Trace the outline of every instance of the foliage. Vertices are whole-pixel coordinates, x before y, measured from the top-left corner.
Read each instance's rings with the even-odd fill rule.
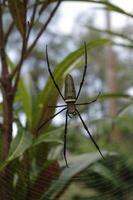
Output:
[[[122,156],[115,157],[113,156],[107,159],[105,164],[101,162],[96,163],[89,168],[90,169],[85,171],[87,172],[83,172],[84,174],[85,175],[82,174],[80,181],[84,181],[86,187],[92,188],[96,191],[95,195],[92,196],[87,199],[106,199],[108,198],[108,194],[110,194],[110,195],[109,199],[113,200],[122,199],[126,199],[127,197],[127,189],[128,191],[128,199],[131,195],[132,197],[133,186],[132,182],[133,174],[133,170],[132,166],[127,163],[127,158],[125,158],[121,155]],[[91,177],[89,178],[84,180],[84,177]],[[100,184],[97,183],[99,182]]]
[[[120,105],[120,109],[117,115],[114,119],[104,119],[104,110],[102,110],[102,119],[94,119],[90,120],[90,125],[96,127],[95,136],[99,138],[99,142],[104,149],[103,153],[107,159],[105,162],[100,161],[98,153],[92,153],[92,149],[91,145],[88,150],[88,140],[81,139],[80,134],[75,137],[75,133],[81,132],[80,125],[78,130],[74,127],[69,125],[70,135],[68,136],[70,148],[69,153],[70,168],[66,168],[61,155],[63,140],[61,139],[64,126],[57,127],[48,123],[38,132],[39,125],[53,115],[55,109],[47,106],[56,104],[60,96],[49,77],[41,91],[35,90],[35,85],[36,81],[27,73],[28,81],[27,85],[26,76],[23,76],[22,69],[32,64],[31,60],[34,59],[36,64],[42,55],[39,48],[35,46],[44,32],[48,35],[48,31],[49,24],[59,6],[61,1],[33,1],[21,0],[15,1],[11,0],[0,3],[0,35],[1,75],[0,79],[1,89],[1,94],[3,98],[0,108],[0,113],[2,120],[0,127],[0,186],[1,184],[0,193],[2,199],[8,200],[12,199],[17,200],[29,200],[58,199],[63,196],[68,187],[77,175],[81,175],[80,180],[86,187],[95,189],[96,194],[86,198],[88,199],[107,199],[105,192],[111,195],[108,199],[113,200],[125,198],[123,192],[129,191],[129,198],[132,193],[132,182],[131,184],[133,170],[130,164],[126,161],[127,154],[129,162],[130,158],[129,152],[132,145],[129,140],[132,138],[132,113],[130,109],[132,105],[132,97],[126,94],[124,89],[118,93],[102,93],[98,101],[103,105],[105,100],[116,99],[121,100]],[[82,58],[85,49],[81,46],[74,51],[70,53],[56,65],[53,71],[54,76],[61,89],[62,88],[65,76],[74,68],[82,63]],[[100,35],[96,38],[87,38],[86,42],[89,55],[97,55],[98,50],[107,44],[114,45],[119,45],[112,41]],[[106,132],[110,133],[114,124],[118,124],[122,133],[122,137],[120,143],[123,146],[118,150],[119,144],[107,143],[108,139]],[[106,9],[120,13],[130,17],[133,15],[106,1],[87,1],[88,3],[96,3],[104,5]],[[88,27],[95,31],[107,33],[114,36],[118,36],[129,42],[125,47],[132,49],[132,39],[126,35],[106,30],[99,30],[93,27]],[[10,58],[7,48],[11,49],[12,45],[16,47],[11,50],[17,53],[16,59]],[[34,71],[37,81],[41,77],[38,66]],[[13,136],[12,126],[14,123],[17,128],[17,135]],[[9,15],[8,28],[4,22],[4,17],[8,19]],[[86,107],[81,107],[81,112],[87,110]],[[115,151],[114,156],[108,152]],[[53,63],[58,62],[51,57]],[[80,199],[80,195],[72,198]],[[110,193],[117,190],[118,194]],[[85,181],[81,177],[88,177]],[[42,18],[45,19],[42,24]],[[91,153],[85,153],[89,150]],[[126,179],[125,172],[128,176]],[[129,146],[126,148],[127,142]],[[28,17],[31,20],[27,21]],[[85,101],[90,101],[90,98]],[[25,118],[25,123],[22,122]],[[97,132],[103,135],[98,135]],[[121,184],[122,180],[125,183]],[[83,200],[87,197],[82,197]]]

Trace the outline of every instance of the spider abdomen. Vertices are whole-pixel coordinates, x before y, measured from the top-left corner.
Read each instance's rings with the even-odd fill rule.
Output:
[[[68,74],[65,79],[65,90],[64,94],[65,100],[66,103],[71,102],[75,102],[76,100],[76,92],[74,84],[73,77],[69,74]]]

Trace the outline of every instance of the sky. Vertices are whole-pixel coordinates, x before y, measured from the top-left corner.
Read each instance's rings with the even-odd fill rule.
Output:
[[[78,15],[82,13],[89,13],[90,17],[93,17],[91,16],[94,12],[94,9],[99,6],[99,4],[95,4],[82,2],[83,3],[77,2],[63,2],[60,7],[59,9],[60,19],[58,23],[58,30],[60,30],[60,32],[66,34],[70,34],[72,31],[74,22]],[[128,22],[132,20],[133,19],[129,19],[129,17],[124,16],[121,14],[120,14],[113,12],[112,17],[112,26],[113,28],[117,28],[122,26]],[[111,0],[110,2],[129,12],[133,13],[133,0]],[[104,27],[104,13],[98,9],[97,9],[95,17],[96,26],[99,26]]]

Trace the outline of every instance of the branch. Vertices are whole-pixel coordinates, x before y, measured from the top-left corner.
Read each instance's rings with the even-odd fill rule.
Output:
[[[8,76],[8,69],[6,61],[5,45],[4,40],[3,24],[2,17],[2,4],[0,1],[0,52],[2,67],[2,75],[3,79]]]
[[[12,85],[11,80],[9,74],[8,67],[6,59],[5,44],[4,32],[3,27],[3,20],[2,16],[3,14],[3,10],[2,6],[4,6],[4,1],[2,4],[2,0],[0,0],[0,53],[2,69],[2,74],[1,83],[3,99],[3,121],[2,130],[3,128],[2,135],[2,141],[1,156],[1,160],[5,160],[7,158],[9,151],[10,145],[12,138],[12,131],[13,113],[13,106]],[[12,173],[10,173],[10,166],[9,166],[6,168],[1,172],[0,173],[0,199],[2,199],[11,200],[11,196],[8,194],[11,194],[11,189],[10,184],[12,180]],[[4,181],[7,180],[9,181]]]
[[[23,53],[24,45],[22,48],[22,55],[19,63],[17,64],[16,69],[17,69],[16,72],[16,77],[14,85],[12,89],[13,96],[15,96],[15,93],[17,89],[18,84],[20,77],[20,73],[23,62],[24,61],[23,57]],[[13,77],[11,73],[11,75],[11,80]]]
[[[61,2],[61,0],[59,0],[57,4],[50,15],[47,21],[40,31],[39,32],[33,43],[31,45],[25,54],[25,57],[26,59],[34,47],[38,40],[45,30],[50,22],[55,13],[59,6]]]
[[[26,50],[25,48],[24,50],[24,46],[22,51],[23,53],[23,57],[21,57],[20,61],[12,72],[11,77],[12,78],[19,72],[22,64],[23,63],[22,58],[23,60],[26,59],[34,47],[40,37],[47,27],[55,13],[59,6],[61,2],[61,0],[59,0],[57,4],[50,15],[47,21],[40,31],[39,32],[37,36],[27,51]],[[18,79],[17,77],[16,81],[16,85],[17,85]],[[28,42],[26,38],[26,40],[26,45]]]
[[[26,47],[27,49],[28,40],[31,28],[29,30],[26,37],[26,29],[25,31],[24,38],[23,36],[23,41],[22,52],[21,57],[19,62],[12,72],[10,76],[12,81],[12,79],[16,74],[16,77],[14,85],[12,91],[13,94],[15,95],[15,94],[19,80],[20,76],[20,73],[23,62],[28,56],[34,47],[40,37],[47,27],[52,18],[59,6],[61,2],[61,0],[59,0],[49,17],[47,21],[40,31],[39,32],[37,36],[30,47],[29,48],[27,51]],[[32,16],[31,20],[32,18],[32,23],[33,23],[35,15],[36,7],[35,5]],[[26,26],[26,12],[25,14],[25,28]]]
[[[15,95],[17,88],[20,77],[20,73],[22,66],[22,65],[24,61],[24,57],[27,47],[27,42],[28,42],[26,38],[27,38],[26,35],[27,28],[26,24],[27,25],[26,21],[27,11],[27,0],[25,0],[24,3],[24,9],[25,7],[24,13],[25,11],[24,16],[24,22],[23,26],[25,27],[24,32],[22,44],[22,48],[21,57],[19,62],[14,70],[11,75],[11,81],[16,74],[16,77],[14,85],[12,89],[13,96],[15,96]]]
[[[29,25],[29,27],[26,40],[28,41],[31,30],[33,26],[34,21],[37,8],[37,5],[39,4],[34,4],[33,10],[31,18]]]
[[[9,27],[6,34],[5,33],[4,43],[6,44],[9,36],[12,31],[12,30],[14,26],[14,22],[12,22],[9,26]]]
[[[47,0],[44,2],[42,2],[42,6],[39,11],[39,15],[41,15],[42,12],[47,8],[50,3],[52,3],[52,0]],[[41,3],[41,2],[40,1],[40,3]]]

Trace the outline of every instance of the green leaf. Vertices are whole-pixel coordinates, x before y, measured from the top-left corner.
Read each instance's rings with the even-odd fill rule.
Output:
[[[42,134],[36,139],[35,140],[33,143],[33,146],[35,146],[45,142],[48,143],[52,143],[50,142],[54,143],[53,142],[56,143],[62,144],[64,142],[58,138],[58,137],[54,135],[54,132],[58,131],[56,130],[57,131],[51,131],[44,134]]]
[[[16,99],[22,101],[23,108],[27,118],[27,120],[30,124],[32,120],[32,118],[31,120],[32,116],[32,100],[28,90],[26,87],[26,86],[22,77],[20,77],[18,87],[18,91]],[[9,57],[7,57],[7,61],[9,66],[11,70],[13,70],[15,65]]]
[[[58,130],[52,131],[50,131],[46,133],[41,135],[37,138],[33,139],[33,136],[29,133],[25,131],[22,130],[23,132],[17,134],[17,135],[14,140],[13,140],[11,144],[9,153],[8,157],[4,162],[0,164],[0,170],[1,170],[10,162],[22,155],[25,151],[38,145],[42,143],[56,143],[60,144],[64,143],[55,134]]]
[[[12,160],[20,156],[21,155],[31,146],[32,142],[32,138],[33,138],[31,134],[25,131],[24,131],[21,133],[17,134],[16,138],[12,141],[11,146],[9,153],[9,155],[8,160]]]
[[[49,118],[52,114],[54,110],[54,108],[48,108],[48,105],[55,105],[57,101],[59,95],[56,89],[51,80],[51,78],[50,76],[45,87],[39,96],[35,105],[35,111],[33,117],[33,128],[36,129],[42,121],[44,121]],[[56,66],[54,72],[53,70],[53,74],[58,85],[62,88],[62,86],[64,78],[69,71],[74,67],[75,67],[75,64],[80,57],[84,54],[84,46],[82,46],[82,47],[75,51],[71,53],[61,62]],[[110,40],[106,39],[96,39],[98,40],[94,40],[88,43],[87,44],[87,49],[90,50],[97,47],[104,45],[110,42]]]
[[[133,47],[132,43],[127,44],[123,43],[119,43],[112,41],[112,45],[117,46],[123,47],[126,48],[133,49]]]
[[[119,32],[115,32],[107,29],[100,29],[90,25],[87,25],[87,29],[88,28],[94,31],[99,32],[106,33],[113,36],[117,36],[123,39],[127,40],[132,43],[133,43],[132,37],[131,39],[129,36],[128,36],[124,34]]]
[[[13,141],[11,142],[11,146],[9,152],[9,154],[6,160],[6,161],[3,162],[0,166],[0,170],[4,169],[2,168],[4,167],[12,161],[22,155],[32,144],[32,140],[33,138],[31,134],[25,131],[22,132],[17,134],[17,135]]]
[[[57,197],[63,189],[64,189],[76,174],[78,174],[82,171],[84,170],[91,165],[96,162],[100,159],[101,159],[98,153],[86,153],[88,154],[83,154],[79,156],[74,157],[69,160],[71,160],[71,164],[70,164],[69,168],[65,168],[60,175],[57,180],[54,180],[47,192],[40,198],[40,200],[51,199],[56,199],[56,195]],[[101,152],[105,155],[104,156],[108,153],[106,152]]]
[[[101,164],[96,164],[98,165],[94,165],[92,168],[92,171],[95,172],[101,176],[105,179],[106,179],[112,184],[116,186],[118,186],[120,183],[118,179],[116,179],[116,177],[110,169],[105,166]]]
[[[24,111],[26,115],[27,119],[27,120],[30,124],[32,120],[32,101],[29,93],[24,82],[22,78],[21,78],[19,82],[18,88],[18,92],[19,98],[22,102]]]
[[[132,96],[127,94],[121,93],[103,93],[105,94],[101,94],[99,97],[99,99],[105,99],[116,98],[120,98],[131,99],[132,97]]]
[[[117,116],[122,116],[127,112],[131,111],[133,106],[133,103],[131,102],[129,103],[128,103],[121,108],[117,113]]]
[[[110,1],[104,0],[82,0],[82,2],[85,1],[83,2],[94,3],[101,4],[106,6],[108,10],[109,9],[111,11],[113,11],[126,15],[130,17],[133,17],[133,15],[132,14],[127,12],[118,6],[115,5],[115,4],[108,2]],[[75,2],[81,2],[81,0],[73,0]],[[65,1],[70,1],[71,3],[72,0],[62,0]],[[54,1],[56,0],[52,0]]]

